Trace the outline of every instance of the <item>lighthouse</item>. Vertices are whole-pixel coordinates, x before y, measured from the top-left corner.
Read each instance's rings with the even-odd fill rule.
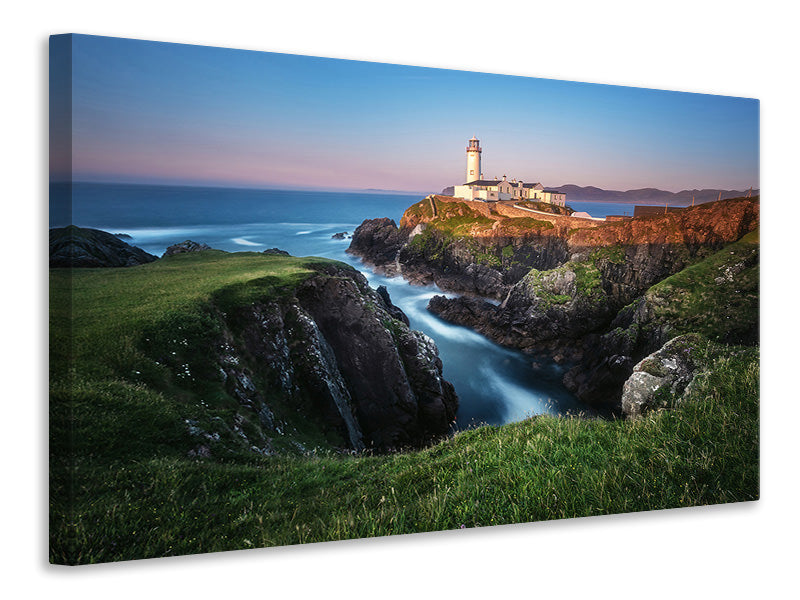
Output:
[[[479,145],[479,140],[474,136],[468,141],[467,154],[466,183],[481,179],[481,149]]]

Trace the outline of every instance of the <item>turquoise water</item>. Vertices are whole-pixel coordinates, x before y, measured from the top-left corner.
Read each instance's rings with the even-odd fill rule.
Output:
[[[190,239],[227,251],[257,251],[277,247],[298,256],[319,256],[339,260],[355,266],[366,276],[372,286],[386,285],[393,301],[408,315],[412,327],[424,332],[436,341],[444,366],[444,377],[455,385],[460,401],[456,427],[463,428],[482,423],[499,424],[517,421],[535,414],[562,414],[582,407],[561,383],[564,369],[547,358],[530,356],[498,346],[471,330],[446,323],[428,312],[425,308],[431,296],[443,293],[434,286],[411,286],[400,278],[387,278],[374,273],[356,258],[344,253],[351,240],[332,240],[333,233],[345,231],[351,233],[366,218],[391,217],[398,223],[406,207],[421,199],[418,195],[258,190],[107,184],[74,184],[71,191],[72,221],[75,225],[131,235],[129,242],[159,257],[169,245]],[[51,226],[63,226],[70,222],[68,210],[58,210],[51,209]],[[51,189],[54,199],[66,198],[67,188]]]

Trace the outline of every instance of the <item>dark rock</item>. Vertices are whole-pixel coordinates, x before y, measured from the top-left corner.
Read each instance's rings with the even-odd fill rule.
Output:
[[[339,370],[352,398],[356,415],[367,445],[382,450],[398,449],[407,446],[418,446],[445,434],[454,420],[458,402],[452,386],[444,380],[441,373],[442,365],[432,340],[393,319],[384,307],[381,297],[368,286],[365,278],[355,270],[346,271],[328,267],[337,277],[312,277],[298,287],[297,296],[299,303],[315,322],[334,353]]]
[[[478,298],[464,296],[452,298],[436,295],[430,299],[427,309],[447,322],[470,327],[481,333],[487,333],[487,328],[491,327],[492,320],[497,311],[497,306]]]
[[[408,232],[404,230],[399,230],[395,222],[387,217],[379,219],[365,220],[354,232],[347,252],[360,257],[367,263],[374,266],[378,271],[391,275],[397,275],[397,263],[398,253],[408,240]]]
[[[194,252],[198,252],[211,249],[211,247],[204,243],[199,243],[189,240],[182,241],[183,242],[169,246],[161,257],[165,257],[183,253]]]
[[[511,287],[533,268],[540,269],[554,268],[567,260],[566,241],[555,236],[529,233],[519,238],[496,236],[469,238],[448,236],[435,229],[429,229],[424,222],[410,230],[409,239],[415,239],[420,228],[424,233],[420,240],[404,245],[397,256],[398,269],[409,282],[436,283],[441,289],[498,299],[504,298]]]
[[[277,255],[290,256],[289,252],[275,248],[270,248],[272,249],[267,249],[262,252],[263,254],[270,255]]]
[[[279,400],[282,413],[295,410],[308,424],[317,428],[328,439],[354,450],[390,451],[407,447],[419,447],[449,433],[459,403],[453,387],[442,377],[442,364],[435,344],[429,337],[409,329],[401,311],[391,303],[388,294],[375,292],[359,272],[344,265],[327,264],[314,267],[318,271],[299,284],[292,294],[223,310],[210,307],[219,330],[209,336],[208,347],[197,342],[185,347],[168,332],[143,349],[154,359],[177,374],[190,372],[198,389],[204,389],[204,381],[222,382],[227,394],[246,411],[249,428],[240,423],[219,424],[215,430],[223,433],[223,439],[213,443],[270,450],[270,437],[283,434],[288,428],[269,404]]]
[[[392,317],[406,324],[407,326],[410,325],[407,315],[398,307],[393,304],[386,286],[380,285],[376,291],[383,301],[386,309]]]
[[[348,232],[344,231],[346,232],[341,232],[335,233],[330,237],[333,239],[341,240],[346,238],[349,237]]]
[[[100,230],[85,228],[80,228],[72,225],[67,227],[51,229],[49,233],[49,261],[50,267],[65,267],[80,268],[103,267],[125,267],[143,264],[154,261],[158,258],[121,240],[117,236]]]

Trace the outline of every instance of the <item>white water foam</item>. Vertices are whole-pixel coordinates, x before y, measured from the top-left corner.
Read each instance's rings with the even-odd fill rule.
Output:
[[[169,228],[111,228],[117,233],[121,233],[129,235],[134,239],[144,241],[168,237],[181,238],[181,241],[191,236],[206,235],[215,233],[216,229],[199,226],[197,227]]]
[[[245,238],[231,238],[231,241],[239,245],[248,246],[252,247],[255,246],[262,246],[263,244],[250,241]]]
[[[537,414],[552,414],[556,412],[550,401],[533,394],[527,389],[510,381],[485,364],[479,368],[483,380],[487,387],[491,388],[502,399],[507,411],[505,417],[505,422],[512,422],[521,420]]]

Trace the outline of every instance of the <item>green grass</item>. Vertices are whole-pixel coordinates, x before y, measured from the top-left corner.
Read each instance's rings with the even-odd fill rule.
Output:
[[[119,369],[127,371],[136,363],[136,342],[146,327],[176,319],[188,321],[200,317],[212,295],[218,293],[223,304],[246,303],[263,294],[275,294],[282,289],[290,290],[301,280],[311,274],[313,265],[331,262],[327,259],[266,255],[252,252],[232,253],[210,250],[205,252],[180,254],[136,267],[117,269],[52,269],[50,276],[51,331],[50,353],[51,361],[51,376],[62,377],[70,366],[81,372],[108,376],[120,374]]]
[[[606,301],[606,296],[603,290],[601,273],[593,264],[577,261],[569,261],[563,265],[547,271],[540,271],[532,268],[524,278],[525,285],[529,288],[529,293],[536,296],[539,300],[538,307],[545,310],[551,306],[564,304],[572,301],[573,297],[567,294],[556,294],[549,290],[546,278],[556,275],[562,275],[570,271],[575,274],[575,292],[574,299],[581,302],[602,303]]]
[[[754,323],[758,323],[759,291],[759,233],[756,229],[737,242],[665,279],[648,290],[645,297],[654,310],[656,320],[669,322],[675,334],[697,332],[713,340],[729,340],[749,336]]]
[[[408,207],[404,213],[404,216],[422,218],[427,220],[433,218],[433,212],[430,200],[426,198]]]
[[[378,457],[345,457],[333,455],[276,456],[245,463],[182,459],[166,452],[127,462],[79,460],[75,469],[77,518],[71,529],[79,563],[151,557],[469,527],[751,500],[758,499],[758,353],[749,348],[722,358],[678,410],[655,412],[630,422],[541,417],[502,427],[487,427],[471,430],[420,452]],[[53,556],[63,557],[64,547],[57,538]]]
[[[207,345],[213,342],[220,326],[217,311],[238,308],[256,300],[285,298],[323,259],[208,252],[181,255],[126,269],[51,270],[51,397],[50,401],[51,561],[88,563],[500,524],[757,499],[758,495],[758,350],[730,347],[679,408],[628,421],[541,417],[510,425],[474,429],[420,451],[384,456],[353,456],[336,453],[308,418],[291,417],[278,398],[268,397],[271,408],[293,425],[282,440],[273,440],[274,455],[262,457],[246,452],[212,452],[214,459],[190,458],[187,452],[198,443],[186,422],[188,417],[206,432],[217,430],[234,441],[238,436],[223,427],[245,412],[210,379],[193,383],[170,374],[166,366],[154,364],[152,355],[175,352],[178,361],[190,361],[192,372],[203,369]],[[589,264],[579,274],[579,286],[592,294],[597,290],[597,270]],[[242,426],[252,441],[259,435],[245,420]]]
[[[598,261],[605,260],[614,264],[624,264],[626,260],[625,248],[620,244],[616,244],[611,246],[601,247],[594,249],[590,254],[590,260],[596,264]]]

